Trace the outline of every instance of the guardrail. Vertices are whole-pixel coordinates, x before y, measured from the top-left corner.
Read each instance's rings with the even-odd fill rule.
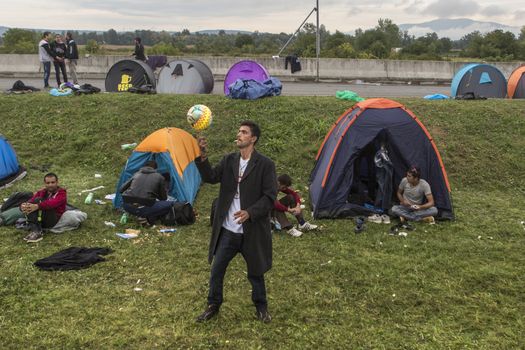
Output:
[[[450,83],[455,73],[465,64],[471,62],[427,61],[385,60],[321,58],[319,66],[320,77],[321,81],[347,82],[355,80],[389,82],[436,83]],[[269,58],[197,56],[191,57],[168,57],[168,62],[172,59],[181,59],[188,58],[201,60],[210,68],[214,75],[215,80],[223,80],[230,67],[235,63],[244,59],[252,59],[266,67],[270,74],[284,81],[311,81],[315,79],[317,63],[315,58],[300,58],[302,70],[292,74],[289,67],[285,70],[285,57]],[[17,54],[0,54],[0,77],[18,78],[42,76],[42,68],[37,55]],[[80,57],[77,70],[80,78],[85,79],[104,79],[110,67],[121,59],[130,59],[130,56],[96,56]],[[520,63],[498,62],[490,63],[500,69],[507,78]]]

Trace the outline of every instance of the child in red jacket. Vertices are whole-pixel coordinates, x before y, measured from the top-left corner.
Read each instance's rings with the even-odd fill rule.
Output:
[[[301,231],[307,231],[316,229],[317,225],[312,224],[304,220],[301,210],[301,199],[298,193],[291,188],[292,180],[290,176],[286,174],[282,174],[277,179],[279,191],[286,194],[285,196],[280,199],[275,201],[274,205],[273,216],[282,229],[286,229],[291,236],[298,237],[304,233]],[[298,222],[298,229],[290,222],[286,216],[286,213],[290,213],[294,216]]]

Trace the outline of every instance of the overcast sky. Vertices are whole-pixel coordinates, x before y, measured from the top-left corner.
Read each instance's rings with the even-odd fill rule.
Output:
[[[3,2],[0,12],[0,26],[30,28],[55,29],[104,30],[112,28],[118,31],[132,31],[136,29],[143,29],[177,31],[188,28],[191,32],[207,29],[225,29],[255,31],[277,33],[282,32],[293,33],[316,4],[314,0],[148,0],[14,0]],[[496,22],[517,27],[525,26],[525,11],[522,7],[523,0],[365,0],[358,1],[341,0],[320,0],[320,22],[330,31],[352,32],[358,28],[366,29],[374,27],[377,23],[378,18],[390,18],[397,24],[422,22],[439,18],[452,18],[467,17],[471,19]],[[315,23],[315,13],[308,21]]]

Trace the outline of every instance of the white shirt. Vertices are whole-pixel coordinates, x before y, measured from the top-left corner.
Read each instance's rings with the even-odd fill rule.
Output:
[[[238,219],[233,218],[235,213],[241,210],[240,199],[240,182],[250,159],[244,160],[241,156],[239,164],[239,169],[237,183],[237,190],[226,217],[224,220],[222,227],[230,231],[237,233],[243,233],[242,223],[237,222]]]

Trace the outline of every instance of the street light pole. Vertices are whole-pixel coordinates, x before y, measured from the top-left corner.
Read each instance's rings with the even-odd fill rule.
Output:
[[[320,53],[320,41],[319,22],[319,0],[316,0],[316,16],[317,22],[316,41],[316,62],[317,60],[316,69],[316,82],[319,82],[319,73]]]

